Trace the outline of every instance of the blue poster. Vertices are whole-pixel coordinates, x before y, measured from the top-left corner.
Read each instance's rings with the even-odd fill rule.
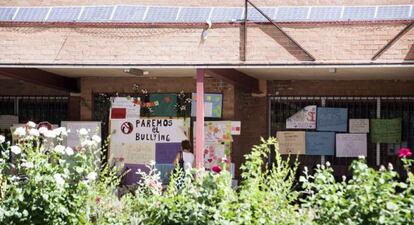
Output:
[[[305,154],[308,155],[334,155],[335,153],[335,133],[333,132],[306,132],[305,136],[306,142],[305,146],[306,146]]]
[[[204,105],[205,117],[214,118],[221,118],[222,116],[222,107],[223,101],[222,94],[215,94],[207,93],[205,94],[204,95]],[[196,95],[197,94],[193,93],[192,94],[191,114],[192,118],[196,116]]]
[[[348,109],[346,108],[334,108],[318,107],[317,110],[317,131],[328,131],[343,132],[347,132],[348,118]]]

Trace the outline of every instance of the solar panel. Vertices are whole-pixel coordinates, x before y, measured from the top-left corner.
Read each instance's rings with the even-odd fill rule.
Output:
[[[243,8],[214,8],[210,19],[213,22],[222,22],[235,21],[242,20],[243,12],[244,11]]]
[[[15,13],[17,9],[18,8],[0,8],[0,20],[3,21],[8,21],[12,20]]]
[[[113,11],[114,7],[110,6],[102,6],[98,7],[85,7],[81,15],[79,20],[84,21],[102,21],[109,20]]]
[[[20,8],[15,18],[14,17],[14,21],[25,21],[29,22],[38,21],[43,21],[45,18],[49,10],[49,8]]]
[[[81,7],[55,7],[53,8],[52,8],[47,19],[45,20],[54,22],[55,21],[76,21],[81,11]]]
[[[182,8],[177,19],[177,22],[203,22],[208,21],[211,10],[211,8]]]
[[[410,6],[391,6],[383,7],[385,6],[382,6],[378,7],[376,19],[407,19],[409,18],[410,10]]]
[[[305,20],[307,19],[308,11],[311,9],[308,7],[280,7],[275,18],[276,20],[281,21],[292,21]]]
[[[150,7],[144,20],[146,22],[175,22],[178,11],[178,8],[164,7]]]
[[[248,20],[259,22],[263,22],[268,21],[261,13],[254,8],[249,7],[248,10],[248,17],[247,15]],[[258,8],[262,11],[269,17],[272,19],[274,16],[276,8]]]
[[[147,7],[143,6],[118,6],[116,10],[112,19],[112,20],[117,21],[133,22],[137,22],[142,21]]]
[[[342,19],[345,20],[354,20],[352,21],[359,20],[371,20],[374,18],[375,12],[375,7],[345,7]]]
[[[312,7],[311,10],[309,18],[309,20],[314,21],[324,21],[335,20],[339,20],[341,16],[342,7]]]

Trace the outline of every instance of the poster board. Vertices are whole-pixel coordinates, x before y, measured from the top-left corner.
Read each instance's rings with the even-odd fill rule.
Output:
[[[322,107],[318,107],[317,110],[317,131],[321,131],[347,132],[348,120],[348,109],[346,108],[334,108]]]
[[[298,154],[300,155],[305,154],[305,132],[303,131],[278,131],[276,135],[279,142],[279,150],[280,154]]]
[[[311,105],[305,107],[299,111],[297,112],[286,120],[286,128],[289,129],[315,129],[316,127],[317,113],[316,114],[317,109],[317,105]]]
[[[204,167],[209,169],[216,165],[221,165],[222,162],[223,164],[223,158],[228,158],[228,154],[230,153],[231,143],[205,143],[204,154]]]
[[[352,133],[369,133],[369,119],[349,119],[349,132]]]
[[[306,155],[335,155],[335,133],[333,132],[306,132],[306,152],[305,150]]]
[[[371,119],[370,124],[371,122],[371,127],[370,131],[371,135],[371,142],[376,143],[401,143],[402,123],[401,118],[397,118],[395,119]]]
[[[336,134],[336,157],[350,157],[367,156],[367,134],[351,134],[347,133],[345,134]]]
[[[113,97],[109,100],[111,101],[110,118],[111,119],[118,119],[135,118],[139,118],[140,116],[140,99],[138,98],[122,97]]]
[[[66,129],[70,130],[67,137],[64,139],[63,143],[67,146],[74,148],[81,146],[80,140],[78,135],[78,131],[82,128],[88,129],[90,136],[95,135],[101,137],[101,122],[99,121],[61,121],[61,127],[66,127]]]
[[[204,96],[204,116],[210,118],[221,118],[222,116],[223,95],[222,94],[212,93],[205,93]],[[196,99],[197,95],[196,93],[192,93],[191,112],[191,116],[194,117],[196,116]]]
[[[152,116],[163,117],[176,117],[177,115],[177,94],[153,93],[155,94],[150,94],[150,102],[154,102],[155,105],[151,107],[151,114]]]

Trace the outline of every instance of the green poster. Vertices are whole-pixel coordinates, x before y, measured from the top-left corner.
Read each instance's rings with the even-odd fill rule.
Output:
[[[396,119],[371,119],[370,123],[371,127],[370,131],[371,135],[371,142],[376,143],[400,143],[401,141],[402,125],[401,117]]]
[[[175,94],[150,94],[150,102],[154,103],[156,104],[152,107],[151,108],[151,116],[157,116],[176,117],[177,115],[177,107],[176,109],[177,103],[177,95]]]

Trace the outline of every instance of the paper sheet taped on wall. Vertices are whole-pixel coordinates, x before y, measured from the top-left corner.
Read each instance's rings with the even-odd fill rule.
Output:
[[[312,106],[307,106],[297,112],[286,120],[286,128],[289,129],[315,129],[316,127],[316,114],[317,106],[315,105],[310,105]]]
[[[334,155],[335,153],[335,133],[333,132],[306,132],[306,155]]]
[[[367,156],[367,135],[365,134],[351,134],[346,133],[342,134],[336,134],[336,157],[350,157]]]
[[[328,131],[345,132],[347,131],[348,121],[348,109],[346,108],[336,108],[318,107],[317,110],[317,130],[320,131]]]
[[[276,136],[279,142],[279,150],[280,154],[305,154],[305,132],[303,131],[279,131]]]
[[[371,142],[376,143],[401,143],[402,123],[401,118],[397,118],[395,119],[371,119],[370,123],[371,123],[371,132],[370,138],[371,136]]]
[[[352,133],[369,133],[369,119],[349,119],[349,132]]]

